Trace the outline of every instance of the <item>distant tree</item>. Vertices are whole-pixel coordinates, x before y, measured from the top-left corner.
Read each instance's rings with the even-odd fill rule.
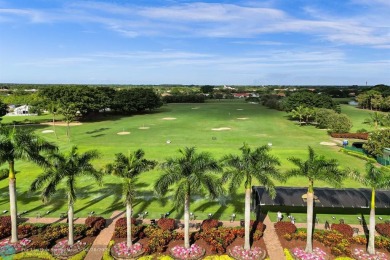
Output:
[[[352,122],[348,116],[344,114],[338,114],[336,113],[331,116],[331,120],[329,126],[331,132],[336,133],[348,133],[352,127]]]
[[[79,112],[75,104],[60,104],[60,110],[64,118],[65,123],[66,121],[67,127],[67,128],[66,132],[67,136],[69,142],[71,137],[70,128],[70,123],[74,121],[76,117],[78,112]]]
[[[294,109],[299,106],[314,108],[314,107],[323,108],[333,109],[333,110],[337,109],[337,104],[333,101],[331,97],[325,94],[315,94],[311,92],[305,91],[298,91],[283,99],[283,106],[284,110],[288,112]]]
[[[1,117],[5,115],[6,115],[7,111],[8,108],[6,104],[5,104],[0,101],[0,122],[2,119]]]
[[[207,93],[212,93],[214,89],[214,86],[210,85],[205,85],[200,87],[201,92],[206,94]]]
[[[380,130],[374,131],[370,133],[368,138],[367,143],[364,144],[363,147],[366,151],[375,156],[383,156],[383,152],[384,148],[386,148],[390,147],[390,129],[384,129]]]
[[[383,126],[386,125],[386,115],[383,113],[378,112],[374,112],[370,114],[370,117],[365,119],[364,122],[366,124],[368,124],[372,126],[377,130],[379,126]]]
[[[146,88],[135,88],[133,89],[125,89],[116,91],[114,98],[113,105],[113,109],[121,113],[126,114],[131,114],[137,112],[151,111],[158,108],[162,106],[162,103],[159,96],[152,89]]]

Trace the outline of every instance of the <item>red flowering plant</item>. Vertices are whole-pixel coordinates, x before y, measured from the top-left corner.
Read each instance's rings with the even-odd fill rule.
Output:
[[[283,236],[285,234],[290,234],[295,233],[297,229],[295,225],[296,224],[294,224],[290,222],[281,221],[276,223],[275,222],[274,226],[277,233],[281,236]]]
[[[331,226],[331,230],[335,230],[342,234],[347,238],[352,238],[353,236],[353,230],[351,226],[347,224],[335,224],[334,222]]]

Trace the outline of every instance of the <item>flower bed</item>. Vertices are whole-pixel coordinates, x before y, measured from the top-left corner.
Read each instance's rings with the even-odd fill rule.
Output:
[[[258,247],[254,247],[248,250],[246,250],[241,246],[236,246],[232,248],[234,249],[229,250],[229,255],[235,259],[240,260],[261,260],[265,258],[266,256],[266,251]]]
[[[69,247],[68,242],[67,240],[62,240],[54,246],[53,247],[51,250],[52,254],[56,257],[66,257],[74,255],[80,252],[85,249],[86,249],[87,245],[85,242],[78,241]]]
[[[319,248],[317,247],[315,248],[314,248],[312,253],[305,252],[303,249],[298,248],[294,248],[292,251],[293,256],[298,260],[324,260],[328,259],[326,253]]]
[[[361,249],[354,249],[352,255],[356,260],[389,260],[389,259],[384,253],[378,252],[377,251],[375,255],[372,255],[368,254],[365,250]]]
[[[135,258],[141,255],[145,252],[144,247],[143,249],[142,244],[138,243],[133,244],[131,247],[127,247],[127,242],[125,241],[123,242],[117,243],[112,246],[111,250],[111,254],[114,258],[118,259],[119,258]]]
[[[195,244],[193,244],[189,247],[191,248],[186,248],[183,246],[176,246],[171,249],[170,252],[173,258],[179,260],[193,260],[200,259],[205,253],[205,249]]]
[[[23,251],[24,251],[31,242],[31,240],[24,238],[23,239],[15,243],[10,243],[10,239],[5,239],[1,241],[0,242],[0,254],[1,256],[4,252],[4,255],[8,255],[8,253],[6,252],[17,253]]]

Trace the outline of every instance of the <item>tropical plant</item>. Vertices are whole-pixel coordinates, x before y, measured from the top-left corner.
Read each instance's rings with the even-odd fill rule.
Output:
[[[375,254],[375,197],[377,189],[386,189],[390,188],[390,172],[387,168],[383,167],[379,168],[374,166],[374,164],[369,161],[366,165],[366,172],[365,176],[360,176],[356,170],[352,176],[364,185],[371,188],[370,216],[369,225],[369,238],[368,242],[367,251],[370,254]]]
[[[68,208],[68,245],[71,246],[74,244],[74,230],[73,226],[74,210],[74,204],[77,198],[76,193],[76,178],[83,176],[90,176],[96,180],[100,185],[102,177],[102,174],[91,165],[91,160],[96,159],[100,156],[96,150],[87,151],[79,155],[77,146],[73,146],[69,154],[53,153],[48,156],[51,165],[45,169],[43,173],[36,178],[31,185],[30,190],[33,192],[37,191],[43,188],[41,195],[43,202],[47,202],[57,191],[57,188],[60,183],[64,181],[67,198]]]
[[[378,126],[384,126],[386,123],[386,117],[384,113],[376,112],[374,112],[370,114],[370,117],[364,120],[364,123],[373,126],[376,131],[378,128]]]
[[[307,178],[309,182],[308,186],[307,197],[307,239],[305,252],[313,253],[312,241],[313,233],[313,217],[314,195],[314,181],[319,180],[324,181],[334,186],[340,186],[342,181],[346,177],[346,172],[339,170],[337,160],[333,159],[326,159],[322,156],[318,156],[313,149],[314,148],[308,147],[309,153],[308,158],[304,161],[298,158],[294,157],[288,158],[297,168],[289,170],[285,173],[286,178],[298,176],[302,176]]]
[[[230,193],[233,193],[245,180],[245,237],[244,250],[250,250],[250,205],[251,199],[252,179],[255,179],[268,190],[272,198],[276,197],[275,186],[271,177],[281,179],[281,175],[277,169],[276,166],[280,165],[279,159],[269,154],[270,147],[266,145],[257,148],[252,151],[248,145],[244,144],[240,149],[242,153],[241,156],[233,155],[231,154],[223,157],[222,162],[227,168],[223,175],[222,180],[223,183],[230,181],[229,188]]]
[[[9,192],[10,200],[10,212],[12,225],[11,240],[13,243],[18,241],[17,234],[17,212],[16,183],[15,160],[21,160],[31,161],[40,166],[45,166],[48,164],[45,158],[42,154],[42,152],[48,152],[57,150],[56,146],[51,144],[33,133],[32,130],[26,129],[19,129],[2,126],[0,129],[0,165],[4,163],[8,163]]]
[[[132,207],[134,201],[135,195],[135,190],[136,186],[135,183],[139,174],[148,171],[152,169],[156,166],[157,162],[145,159],[144,156],[145,154],[143,150],[139,149],[132,153],[127,157],[121,153],[116,154],[114,163],[106,165],[106,172],[111,173],[121,178],[122,178],[122,188],[124,204],[126,205],[126,214],[127,236],[127,247],[132,247],[131,221]]]
[[[174,206],[178,208],[184,205],[184,247],[189,249],[189,220],[190,198],[192,194],[206,191],[212,200],[222,193],[222,186],[220,181],[212,174],[222,170],[221,168],[216,160],[212,158],[211,154],[205,152],[197,153],[195,147],[186,148],[178,150],[181,156],[176,158],[168,158],[162,165],[164,172],[157,180],[154,186],[156,192],[160,195],[164,195],[168,192],[168,188],[175,185],[175,193],[173,197]]]

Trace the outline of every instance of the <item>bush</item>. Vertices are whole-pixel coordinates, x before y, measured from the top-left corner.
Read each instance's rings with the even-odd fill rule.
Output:
[[[115,227],[119,227],[122,226],[126,227],[127,225],[126,217],[125,217],[118,219],[116,223],[115,222]],[[136,225],[136,220],[135,218],[131,218],[131,225]]]
[[[207,219],[203,221],[201,225],[201,230],[203,231],[207,231],[213,228],[217,228],[219,225],[219,221],[216,219]]]
[[[251,230],[253,231],[257,230],[263,232],[265,229],[265,224],[264,226],[263,222],[255,221],[251,220],[250,223]]]
[[[101,230],[105,227],[106,221],[103,217],[88,217],[85,222],[85,225],[89,228],[93,228]]]
[[[9,216],[1,216],[0,219],[0,239],[7,237],[11,235],[11,217]]]
[[[26,223],[27,224],[22,224],[18,226],[18,236],[21,237],[27,237],[32,235],[35,229],[37,229],[34,225]]]
[[[82,251],[67,259],[70,260],[83,260],[87,254],[88,251],[86,250],[82,250]]]
[[[281,236],[283,236],[285,234],[290,234],[295,233],[297,229],[295,225],[293,223],[284,221],[281,221],[276,223],[275,222],[274,226],[277,233]]]
[[[347,238],[352,238],[353,236],[353,230],[351,226],[347,224],[337,224],[333,223],[331,226],[331,229],[334,230],[335,230],[342,234]]]
[[[103,255],[102,260],[114,260],[114,259],[111,255],[110,253],[111,249],[111,248],[115,243],[115,241],[114,240],[110,240],[110,242],[109,242],[107,250],[105,250]]]
[[[375,225],[375,228],[378,233],[383,236],[389,237],[390,239],[390,223],[379,223]]]
[[[157,222],[158,227],[159,227],[163,230],[168,230],[173,231],[175,228],[175,223],[176,221],[174,219],[170,218],[161,218],[163,219],[159,219]]]
[[[285,260],[292,260],[296,259],[294,258],[289,250],[285,248],[283,251],[284,251],[285,256]]]

